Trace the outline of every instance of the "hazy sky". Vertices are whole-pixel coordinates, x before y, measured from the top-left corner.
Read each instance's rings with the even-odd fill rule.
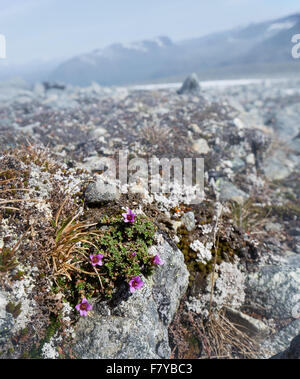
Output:
[[[258,22],[288,15],[300,11],[300,5],[299,0],[0,0],[0,34],[5,35],[7,47],[7,58],[12,62],[24,63],[37,59],[50,59],[68,57],[102,47],[115,42],[128,42],[150,38],[160,35],[166,35],[176,41],[193,37],[198,37],[212,32],[225,30],[252,22]]]

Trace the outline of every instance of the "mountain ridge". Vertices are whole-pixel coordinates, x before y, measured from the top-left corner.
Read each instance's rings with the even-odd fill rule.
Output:
[[[119,85],[136,84],[140,82],[148,81],[195,72],[203,75],[212,71],[217,75],[222,73],[228,67],[246,74],[256,70],[258,74],[262,71],[277,72],[282,70],[278,64],[284,65],[287,70],[298,71],[291,54],[292,45],[291,36],[300,32],[300,12],[292,15],[259,23],[253,23],[246,26],[174,43],[168,36],[159,36],[150,40],[143,40],[130,43],[115,43],[103,48],[94,50],[88,53],[75,56],[60,64],[48,77],[52,80],[78,85],[88,85],[93,82],[97,82],[102,85]],[[260,69],[260,65],[266,65]]]

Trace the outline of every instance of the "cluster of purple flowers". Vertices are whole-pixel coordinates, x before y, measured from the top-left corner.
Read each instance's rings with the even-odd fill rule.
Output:
[[[81,316],[88,316],[88,311],[92,309],[92,305],[90,305],[84,296],[80,304],[76,305],[76,310],[78,310]],[[129,282],[129,289],[131,293],[132,293],[141,288],[145,284],[139,276],[134,276]],[[102,259],[103,259],[104,255],[100,254],[91,254],[90,259],[91,263],[94,267],[98,265],[100,266],[104,265]],[[134,223],[136,214],[132,212],[129,208],[127,213],[122,213],[123,219],[124,217],[124,222],[129,223]],[[152,263],[155,265],[162,265],[165,263],[158,254],[152,257]],[[134,257],[136,256],[136,252],[132,252],[130,256]]]

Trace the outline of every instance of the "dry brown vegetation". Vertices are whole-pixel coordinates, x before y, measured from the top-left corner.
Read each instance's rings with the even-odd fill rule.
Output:
[[[169,137],[170,139],[171,133],[171,129],[165,126],[165,127],[161,126],[158,122],[154,122],[154,123],[145,124],[141,130],[141,133],[143,137],[147,142],[150,145],[163,145],[168,142]]]
[[[214,295],[215,273],[217,261],[217,253],[219,249],[219,239],[222,228],[223,209],[221,207],[216,210],[216,218],[212,232],[211,240],[213,240],[214,258],[210,275],[210,296],[209,313],[208,317],[204,319],[201,315],[186,309],[185,304],[187,297],[182,299],[180,307],[169,329],[169,333],[172,349],[172,353],[171,358],[182,359],[249,359],[258,357],[258,345],[245,333],[240,330],[238,326],[233,323],[227,318],[223,309],[217,310],[212,307]],[[236,213],[236,217],[244,217],[243,208],[235,208],[231,211]],[[247,220],[250,223],[253,219]]]
[[[184,309],[184,303],[183,300],[177,313],[169,330],[170,343],[172,350],[171,358],[180,359],[250,359],[258,357],[258,344],[245,333],[239,330],[237,325],[233,324],[225,315],[223,309],[216,314],[210,316],[209,320],[204,320],[201,316],[191,311],[187,312]]]

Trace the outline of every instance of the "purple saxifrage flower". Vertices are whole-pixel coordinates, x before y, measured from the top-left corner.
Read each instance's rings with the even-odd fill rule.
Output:
[[[164,262],[158,254],[154,256],[153,259],[153,264],[158,265],[163,265],[164,263]]]
[[[129,223],[134,223],[134,219],[136,214],[132,212],[131,208],[130,210],[129,208],[127,213],[122,213],[122,215],[124,218],[124,222]]]
[[[133,257],[137,255],[136,251],[135,253],[134,251],[131,255],[132,257],[133,255]]]
[[[101,254],[93,255],[91,254],[90,256],[91,264],[94,266],[98,265],[101,266],[103,265],[102,258],[105,256]]]
[[[143,282],[139,276],[136,276],[134,277],[129,281],[130,291],[132,293],[136,290],[141,288],[145,283]]]
[[[85,297],[84,296],[80,304],[76,305],[75,308],[80,312],[80,316],[87,316],[89,311],[92,309],[92,306],[90,305]]]

